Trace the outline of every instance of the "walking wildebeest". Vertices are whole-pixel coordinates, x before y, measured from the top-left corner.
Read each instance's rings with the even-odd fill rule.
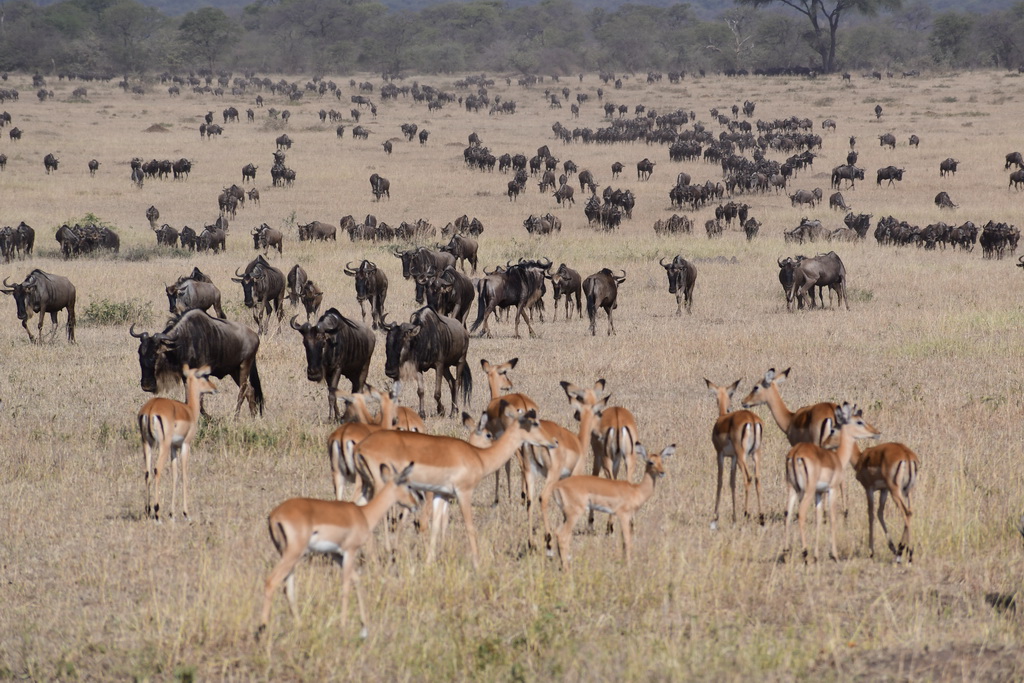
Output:
[[[200,310],[192,310],[171,321],[163,331],[152,335],[145,333],[135,333],[133,324],[128,333],[141,341],[138,350],[141,372],[141,388],[150,394],[166,390],[172,385],[183,381],[182,366],[196,367],[210,365],[212,377],[220,378],[230,375],[239,387],[236,408],[236,416],[240,411],[241,405],[247,398],[252,415],[263,413],[264,401],[256,360],[260,342],[257,334],[240,323],[214,318]]]
[[[948,158],[940,162],[940,177],[944,177],[948,174],[951,174],[955,176],[959,162],[959,161],[952,158]]]
[[[308,280],[308,276],[306,272],[300,265],[296,264],[290,270],[287,275],[286,280],[289,301],[292,306],[297,306],[306,283]]]
[[[45,315],[49,314],[53,328],[50,337],[55,338],[57,329],[57,313],[66,308],[68,316],[66,327],[68,340],[75,343],[75,314],[76,290],[73,284],[66,277],[50,274],[38,269],[33,269],[22,283],[18,284],[9,283],[6,277],[3,282],[3,286],[10,289],[0,289],[2,293],[13,296],[17,310],[17,315],[32,342],[36,341],[28,327],[28,322],[35,313],[40,314],[37,332],[39,343],[43,341],[42,329],[44,324]]]
[[[693,291],[697,275],[696,268],[692,263],[678,255],[667,265],[662,257],[659,262],[666,270],[669,282],[669,292],[676,295],[677,307],[676,315],[680,315],[682,310],[682,304],[685,298],[686,309],[688,314],[692,313]]]
[[[880,186],[883,180],[888,180],[888,186],[893,185],[894,181],[902,181],[905,170],[894,166],[889,166],[878,169],[877,173],[876,184]]]
[[[337,396],[339,380],[343,376],[351,382],[352,392],[360,392],[364,390],[376,339],[371,329],[359,322],[345,318],[336,308],[331,308],[312,326],[308,322],[298,326],[294,315],[289,325],[301,334],[307,362],[307,378],[315,383],[326,382],[328,388],[329,420],[341,419],[343,413],[339,409]]]
[[[809,291],[813,291],[813,287],[828,287],[837,293],[839,305],[844,305],[849,310],[846,292],[846,273],[845,268],[840,258],[833,250],[825,254],[820,254],[814,257],[801,260],[796,265],[794,273],[794,280],[787,296],[787,304],[791,311],[793,298],[797,300],[798,305],[802,305],[803,296]],[[810,309],[815,307],[813,293],[810,302]]]
[[[361,309],[362,318],[365,325],[367,314],[366,305],[369,301],[370,308],[371,326],[374,330],[383,326],[384,312],[384,304],[387,296],[388,286],[388,279],[385,273],[374,263],[364,259],[356,268],[352,268],[352,262],[348,263],[342,272],[347,275],[355,278],[356,297]]]
[[[481,336],[490,336],[488,321],[490,315],[499,307],[516,306],[514,337],[519,338],[518,326],[521,319],[525,321],[530,335],[535,335],[526,312],[532,308],[543,295],[545,275],[552,265],[546,258],[545,262],[522,260],[514,265],[509,261],[505,270],[500,272],[486,273],[487,277],[481,278],[477,284],[478,315],[470,331],[474,332],[482,325]]]
[[[565,320],[569,319],[572,306],[571,300],[575,295],[575,305],[579,318],[582,318],[582,309],[581,298],[582,280],[580,274],[575,270],[562,263],[554,274],[544,276],[551,280],[555,305],[554,315],[557,316],[559,299],[564,295],[565,299]]]
[[[283,302],[286,280],[285,276],[279,269],[272,267],[261,254],[254,261],[250,262],[243,273],[236,272],[232,281],[240,283],[243,287],[245,307],[252,309],[253,317],[261,334],[269,330],[269,315],[276,309],[279,325],[283,318]]]
[[[388,179],[382,177],[376,173],[375,173],[370,176],[371,189],[376,201],[379,201],[385,194],[390,200],[390,183]]]
[[[196,267],[190,276],[181,277],[173,284],[165,287],[169,303],[169,312],[179,316],[190,310],[196,309],[206,311],[212,306],[220,319],[227,319],[221,304],[221,291]]]
[[[608,335],[615,334],[612,311],[617,308],[617,297],[618,285],[625,281],[627,272],[623,270],[621,276],[616,276],[609,268],[604,268],[599,272],[589,276],[584,280],[582,286],[586,299],[591,334],[596,336],[596,325],[597,311],[599,307],[605,310],[609,322]]]

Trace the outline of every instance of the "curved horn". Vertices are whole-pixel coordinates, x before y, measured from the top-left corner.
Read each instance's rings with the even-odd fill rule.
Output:
[[[294,330],[301,331],[301,326],[297,325],[296,323],[297,315],[294,315],[290,320],[290,325]]]
[[[620,276],[623,281],[626,277],[626,273],[627,274],[625,270],[622,270],[622,275]]]
[[[138,338],[142,338],[146,336],[146,332],[140,333],[135,333],[134,328],[136,324],[132,323],[129,332],[132,337]]]
[[[664,257],[662,257],[659,261],[660,265],[663,267],[667,267],[665,263],[664,262]]]
[[[344,274],[352,276],[356,275],[355,271],[351,266],[352,262],[348,262],[343,270]]]
[[[5,277],[3,281],[3,286],[5,287],[12,288],[15,286],[8,282],[9,277]]]
[[[777,260],[777,263],[780,268],[784,267],[783,266],[783,262],[780,256]]]
[[[244,273],[240,273],[238,268],[236,266],[235,276],[238,277],[243,277],[244,275]]]
[[[483,269],[484,274],[487,276],[493,275],[495,271],[493,270],[489,272],[488,272],[486,265]]]

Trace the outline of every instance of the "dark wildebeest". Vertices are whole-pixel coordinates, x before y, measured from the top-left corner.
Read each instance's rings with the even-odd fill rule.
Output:
[[[254,205],[259,206],[260,204],[260,194],[258,188],[252,187],[247,193],[248,198]]]
[[[1019,189],[1021,185],[1024,185],[1024,168],[1013,171],[1010,175],[1008,187],[1014,187],[1015,189]]]
[[[39,314],[37,334],[39,342],[43,341],[42,330],[46,314],[50,315],[52,326],[51,338],[55,337],[57,329],[57,313],[66,308],[68,316],[66,327],[68,340],[75,343],[75,314],[76,290],[74,286],[66,277],[46,273],[38,269],[33,269],[21,284],[11,284],[6,277],[3,282],[5,289],[0,289],[2,293],[13,296],[17,310],[17,315],[32,342],[36,341],[28,327],[28,322],[33,314]]]
[[[819,200],[820,201],[822,194],[821,190],[818,187],[813,190],[806,190],[802,189],[789,196],[792,206],[796,206],[798,204],[810,204],[813,208]]]
[[[387,331],[385,375],[396,382],[415,374],[419,401],[419,413],[422,418],[426,416],[424,404],[424,372],[434,369],[436,378],[434,396],[438,415],[444,416],[445,412],[441,399],[441,384],[443,379],[449,383],[452,403],[451,414],[458,414],[458,403],[457,394],[461,393],[464,404],[469,404],[472,392],[472,374],[467,361],[469,335],[465,327],[456,320],[440,315],[427,306],[414,312],[407,323],[384,325]],[[450,367],[456,367],[454,374]]]
[[[518,328],[520,319],[525,320],[530,336],[534,335],[531,323],[526,314],[543,296],[545,275],[552,265],[546,258],[544,262],[522,260],[514,266],[509,260],[504,271],[489,273],[477,283],[478,316],[470,331],[474,332],[483,324],[480,336],[490,336],[488,318],[499,307],[516,307],[514,337],[519,338]]]
[[[184,226],[180,232],[179,239],[182,249],[186,248],[192,251],[196,250],[198,237],[194,230],[188,226]]]
[[[52,154],[53,153],[49,153],[44,157],[43,164],[47,175],[54,171],[58,170],[59,163],[59,159]]]
[[[957,208],[958,205],[954,204],[949,195],[944,190],[936,195],[934,201],[937,207],[941,208],[952,209]]]
[[[615,334],[612,311],[617,308],[617,297],[618,285],[625,281],[627,273],[623,270],[621,276],[616,276],[609,268],[604,268],[599,272],[589,276],[584,280],[582,286],[587,303],[587,310],[590,323],[591,336],[596,335],[597,308],[601,308],[605,310],[609,322],[608,335]]]
[[[1008,153],[1005,157],[1005,163],[1004,170],[1008,170],[1011,165],[1015,165],[1020,169],[1024,169],[1024,157],[1020,151]]]
[[[758,234],[761,224],[755,217],[749,217],[743,224],[743,229],[747,240],[750,241]]]
[[[883,180],[888,180],[888,185],[891,186],[896,181],[902,181],[905,169],[901,169],[894,166],[887,166],[877,170],[876,184],[880,186]]]
[[[35,234],[35,230],[23,221],[11,231],[11,247],[13,251],[17,252],[20,258],[32,257],[34,248]],[[10,228],[5,229],[10,231]]]
[[[595,182],[592,173],[588,170],[584,170],[579,172],[578,177],[582,193],[589,186],[595,184]]]
[[[457,270],[452,266],[448,266],[442,273],[430,272],[417,277],[417,281],[424,289],[427,305],[440,314],[460,321],[464,327],[475,296],[475,289],[472,281],[465,275]]]
[[[653,172],[654,167],[656,162],[652,162],[647,158],[645,158],[637,163],[637,168],[638,180],[648,180]]]
[[[215,252],[219,250],[223,251],[226,250],[226,231],[222,228],[212,225],[204,226],[204,231],[198,235],[196,242],[196,251],[207,251],[212,250]]]
[[[283,134],[275,140],[278,149],[291,149],[292,141],[287,134]]]
[[[464,272],[465,268],[465,262],[470,261],[472,275],[476,273],[478,262],[477,252],[478,250],[478,243],[475,239],[458,234],[454,234],[447,245],[441,247],[441,251],[444,251],[453,255]]]
[[[198,309],[205,312],[212,307],[220,319],[227,319],[221,304],[221,291],[196,267],[191,275],[179,278],[174,284],[165,287],[169,303],[169,312],[179,316],[190,310]]]
[[[301,334],[307,362],[307,379],[313,382],[326,382],[328,388],[329,420],[341,419],[342,413],[338,404],[338,385],[342,376],[350,380],[352,392],[360,392],[364,390],[376,339],[371,329],[359,322],[345,318],[336,308],[331,308],[312,326],[308,322],[298,326],[294,315],[289,325]]]
[[[298,225],[298,236],[300,241],[310,241],[314,240],[321,241],[325,241],[329,239],[336,241],[336,237],[337,228],[332,225],[318,221],[314,221],[305,225]]]
[[[264,223],[258,227],[253,229],[252,233],[254,240],[254,249],[258,249],[262,248],[265,254],[272,248],[277,247],[279,254],[283,254],[283,233],[276,229],[271,228],[268,224]]]
[[[393,143],[389,140],[385,140],[382,144],[384,150],[386,154],[390,155],[393,151]],[[339,138],[343,135],[344,128],[341,126],[339,126]]]
[[[829,205],[831,209],[849,211],[850,207],[847,205],[843,196],[840,192],[835,192],[830,196]]]
[[[895,136],[891,133],[887,133],[879,136],[880,146],[888,146],[892,149],[894,149],[896,145],[896,140]]]
[[[564,202],[571,204],[575,204],[573,196],[575,189],[567,184],[562,184],[559,188],[553,195],[560,206]]]
[[[909,138],[909,146],[913,147],[918,148],[920,142],[920,138],[916,134],[912,134]]]
[[[172,164],[172,170],[173,178],[176,180],[183,178],[187,179],[191,171],[192,163],[189,159],[181,158]]]
[[[308,280],[303,287],[300,298],[307,315],[307,322],[310,320],[311,316],[315,316],[318,312],[322,302],[324,294],[312,280]]]
[[[419,131],[418,136],[419,143],[422,145],[425,145],[428,139],[430,133],[427,129],[423,129]]]
[[[430,271],[439,272],[443,271],[447,266],[457,264],[454,256],[448,252],[436,251],[423,247],[419,247],[403,251],[393,248],[393,254],[402,261],[402,270],[403,280],[415,279],[417,275]],[[415,295],[417,303],[421,304],[425,301],[423,288],[417,283]]]
[[[795,267],[793,283],[787,297],[787,306],[791,311],[793,298],[797,300],[798,305],[802,305],[803,297],[815,287],[828,287],[837,293],[839,304],[849,308],[846,292],[846,273],[845,268],[840,258],[833,250],[825,254],[820,254],[814,257],[801,260]],[[810,309],[815,307],[813,293],[810,302]]]
[[[292,267],[287,275],[286,279],[289,303],[293,306],[297,306],[300,300],[301,295],[305,285],[308,280],[308,276],[306,272],[299,264]]]
[[[258,166],[257,166],[250,163],[242,168],[242,180],[244,184],[248,180],[255,182]]]
[[[575,295],[575,305],[579,318],[582,318],[582,308],[581,299],[582,279],[579,273],[562,262],[554,274],[544,276],[551,280],[555,305],[554,315],[557,316],[558,304],[560,298],[564,295],[565,299],[565,320],[569,319],[572,306],[572,299]]]
[[[840,180],[845,180],[851,188],[855,188],[855,180],[864,180],[865,175],[864,170],[856,167],[850,164],[833,168],[831,178],[831,185],[833,189],[839,189]]]
[[[366,322],[367,313],[366,306],[369,301],[372,329],[377,329],[383,325],[384,313],[384,304],[387,296],[388,280],[386,274],[371,261],[363,260],[356,269],[352,267],[352,262],[348,263],[344,269],[344,274],[355,278],[356,297],[361,309],[363,322]]]
[[[145,215],[150,225],[151,229],[156,230],[156,223],[160,216],[159,210],[153,205],[152,205],[146,210]]]
[[[618,178],[624,168],[623,164],[619,162],[614,162],[611,166],[612,178]]]
[[[276,309],[279,325],[283,318],[283,303],[286,281],[285,275],[278,269],[273,267],[260,255],[246,267],[244,273],[239,273],[237,268],[233,281],[240,283],[243,287],[245,307],[252,309],[254,320],[257,324],[260,333],[267,333],[269,326],[269,315]]]
[[[221,378],[230,375],[239,387],[236,408],[236,416],[240,411],[241,405],[247,398],[252,415],[263,413],[264,401],[256,360],[256,355],[260,344],[258,335],[240,323],[214,318],[200,310],[191,310],[170,322],[163,332],[152,334],[135,332],[133,324],[128,333],[140,340],[138,351],[141,371],[141,386],[144,391],[154,393],[168,389],[172,385],[183,381],[182,372],[183,365],[194,367],[210,366],[212,377]]]
[[[94,176],[100,165],[100,163],[96,159],[92,159],[87,164],[90,176]]]
[[[390,200],[390,183],[388,179],[382,177],[376,173],[375,173],[370,176],[369,182],[370,180],[371,189],[376,201],[379,201],[385,194]]]
[[[959,161],[952,158],[948,158],[940,162],[940,177],[944,177],[948,174],[951,174],[955,176],[959,162]]]
[[[562,225],[560,219],[549,213],[543,216],[531,215],[523,222],[525,228],[530,234],[541,235],[546,235],[555,232],[560,232]]]
[[[659,262],[666,270],[669,282],[669,292],[676,295],[677,307],[677,315],[681,314],[684,299],[688,315],[692,312],[693,292],[697,276],[696,267],[691,263],[678,255],[667,265],[662,258]]]
[[[876,116],[876,120],[880,118],[882,114],[883,110],[880,104],[876,104],[875,109],[874,107],[874,112]]]
[[[158,245],[164,245],[173,247],[177,246],[179,235],[178,231],[168,224],[165,224],[159,228],[154,229]]]

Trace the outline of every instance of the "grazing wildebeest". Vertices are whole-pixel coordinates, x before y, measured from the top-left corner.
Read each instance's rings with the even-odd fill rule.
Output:
[[[490,336],[488,322],[489,316],[498,308],[516,307],[514,337],[519,338],[518,328],[520,319],[525,320],[530,336],[535,335],[531,323],[526,314],[543,296],[545,276],[552,264],[549,259],[542,261],[529,261],[523,260],[513,265],[509,260],[504,271],[488,273],[477,282],[478,316],[470,330],[474,332],[482,325],[481,336]]]
[[[825,254],[820,254],[814,257],[802,259],[797,263],[793,275],[793,283],[787,295],[787,306],[792,311],[792,303],[795,298],[801,308],[804,296],[815,287],[828,287],[837,293],[839,305],[844,305],[849,310],[846,292],[846,273],[845,268],[840,258],[833,250]],[[810,309],[815,307],[813,292],[810,301]]]
[[[457,394],[461,393],[463,404],[469,404],[472,392],[472,374],[467,361],[469,334],[463,325],[456,320],[440,315],[427,306],[414,312],[407,323],[384,325],[387,331],[385,375],[396,382],[415,374],[419,401],[419,413],[422,418],[426,416],[424,405],[424,372],[434,369],[436,378],[434,396],[438,415],[443,416],[445,412],[441,399],[441,383],[443,378],[449,383],[452,404],[451,413],[458,414],[458,403]],[[450,367],[456,367],[454,374]]]
[[[59,163],[59,159],[52,154],[53,153],[49,153],[44,157],[43,164],[47,175],[54,171],[58,170]]]
[[[267,332],[269,327],[269,315],[276,309],[279,325],[283,318],[283,300],[285,292],[286,279],[284,273],[273,267],[260,255],[254,261],[250,262],[243,273],[236,271],[233,281],[240,283],[243,287],[245,307],[252,309],[254,319],[261,334]]]
[[[839,189],[840,180],[845,180],[851,188],[855,188],[855,180],[864,180],[865,175],[864,170],[856,167],[851,164],[836,167],[832,170],[831,181],[831,185],[833,189]]]
[[[554,274],[544,276],[551,280],[555,305],[555,316],[557,316],[559,299],[564,295],[565,299],[565,320],[569,319],[572,306],[572,299],[575,295],[575,304],[578,316],[582,319],[582,308],[581,299],[582,279],[579,273],[562,262]]]
[[[1024,156],[1020,151],[1008,153],[1005,157],[1005,163],[1004,170],[1008,170],[1011,165],[1015,165],[1020,169],[1024,169]]]
[[[196,267],[190,276],[181,277],[173,284],[165,287],[169,303],[169,312],[176,315],[181,315],[190,310],[197,309],[205,312],[212,307],[220,319],[227,319],[221,304],[221,291]]]
[[[464,327],[475,296],[475,289],[472,281],[465,275],[457,270],[453,266],[449,266],[440,273],[429,271],[425,274],[417,276],[417,283],[423,287],[427,305],[440,314],[460,321]]]
[[[440,249],[453,255],[464,272],[465,268],[465,263],[469,260],[472,274],[476,273],[478,262],[477,251],[478,253],[478,243],[475,239],[458,234],[453,235],[448,244],[440,248]]]
[[[559,188],[553,195],[560,206],[564,202],[570,204],[574,204],[573,194],[575,189],[567,184],[562,184]]]
[[[376,173],[375,173],[370,176],[371,189],[376,201],[379,201],[385,194],[390,200],[390,183],[388,179],[382,177]]]
[[[96,159],[92,159],[87,164],[90,176],[94,176],[100,165],[100,163]]]
[[[647,158],[645,158],[637,163],[637,170],[638,180],[648,180],[653,172],[654,167],[656,162],[652,162]]]
[[[831,209],[849,211],[851,208],[847,205],[843,196],[840,192],[835,192],[830,196],[829,205]]]
[[[676,315],[681,315],[683,301],[685,300],[686,309],[688,314],[692,313],[693,293],[697,275],[695,266],[678,254],[670,263],[666,264],[663,257],[659,262],[666,270],[669,283],[669,292],[676,295],[677,307]]]
[[[163,331],[152,334],[135,332],[133,324],[129,331],[130,335],[140,340],[138,351],[141,371],[141,389],[150,393],[166,390],[172,385],[183,381],[182,370],[184,365],[199,367],[209,364],[212,376],[218,378],[231,376],[239,387],[236,408],[236,415],[240,412],[241,404],[247,399],[252,414],[263,413],[264,399],[256,361],[256,355],[260,344],[258,335],[240,323],[214,318],[200,310],[192,310],[171,321]]]
[[[50,315],[52,326],[51,339],[56,336],[57,326],[57,313],[66,308],[68,316],[66,325],[67,339],[71,342],[75,342],[75,314],[76,290],[73,284],[65,277],[47,273],[38,269],[33,269],[22,283],[18,284],[9,283],[6,277],[3,282],[4,289],[0,289],[2,293],[13,296],[16,304],[17,316],[32,342],[36,341],[28,327],[28,322],[34,314],[39,313],[37,334],[39,343],[43,341],[42,330],[46,314]]]
[[[251,233],[253,237],[254,245],[254,249],[258,249],[262,248],[265,254],[272,248],[278,248],[279,254],[283,254],[283,233],[277,229],[271,228],[268,224],[264,223],[253,229]]]
[[[941,208],[952,209],[957,208],[958,205],[954,204],[949,195],[944,190],[936,195],[934,201],[937,207]]]
[[[322,302],[324,294],[312,280],[307,280],[302,290],[300,298],[307,315],[307,322],[310,320],[311,316],[315,316],[318,312]]]
[[[820,201],[822,194],[820,188],[816,188],[813,190],[797,190],[797,192],[789,196],[791,200],[791,205],[795,206],[798,204],[810,204],[813,208],[819,200]]]
[[[582,193],[588,186],[596,184],[595,183],[592,173],[586,169],[578,173],[578,178]]]
[[[940,162],[940,177],[944,177],[948,174],[951,174],[955,176],[959,162],[959,161],[952,158],[948,158]]]
[[[298,225],[298,236],[300,241],[313,241],[311,240],[323,241],[330,239],[336,241],[336,237],[337,228],[333,225],[318,221],[314,221],[305,225]]]
[[[342,413],[338,405],[338,386],[342,375],[351,382],[352,392],[360,392],[364,390],[376,339],[371,329],[359,322],[345,318],[336,308],[331,308],[312,326],[308,322],[298,326],[294,315],[289,325],[301,334],[307,362],[307,379],[315,383],[326,382],[328,388],[329,420],[341,419]]]
[[[623,270],[621,276],[616,276],[609,268],[604,268],[599,272],[589,276],[584,280],[582,286],[587,303],[587,310],[590,323],[590,331],[592,335],[596,335],[597,308],[604,309],[608,318],[608,335],[615,334],[612,311],[617,308],[617,297],[618,285],[625,281],[627,273]]]
[[[880,186],[883,180],[888,180],[888,185],[891,186],[896,181],[902,181],[905,169],[901,169],[894,166],[887,166],[877,170],[876,184]]]
[[[749,217],[743,224],[743,229],[747,240],[750,241],[758,234],[761,224],[755,217]]]
[[[888,146],[892,149],[894,149],[896,145],[896,140],[895,136],[891,133],[887,133],[879,136],[880,146]]]
[[[250,163],[242,168],[242,179],[243,183],[249,180],[255,181],[257,173],[258,168],[259,167]]]
[[[344,274],[355,278],[356,297],[361,309],[363,322],[365,323],[367,314],[366,306],[369,302],[372,330],[383,326],[384,314],[384,304],[387,296],[388,286],[388,279],[385,273],[374,263],[365,259],[356,268],[352,268],[352,262],[348,263],[344,269]]]
[[[297,306],[300,300],[301,295],[305,285],[308,280],[308,276],[306,272],[300,265],[296,264],[289,271],[286,277],[288,296],[289,301],[292,306]]]

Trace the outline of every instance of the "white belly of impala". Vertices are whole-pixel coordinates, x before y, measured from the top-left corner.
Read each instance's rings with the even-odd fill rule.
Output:
[[[309,547],[312,551],[322,553],[337,553],[339,549],[339,545],[333,542],[320,538],[318,535],[314,534],[309,543]]]

